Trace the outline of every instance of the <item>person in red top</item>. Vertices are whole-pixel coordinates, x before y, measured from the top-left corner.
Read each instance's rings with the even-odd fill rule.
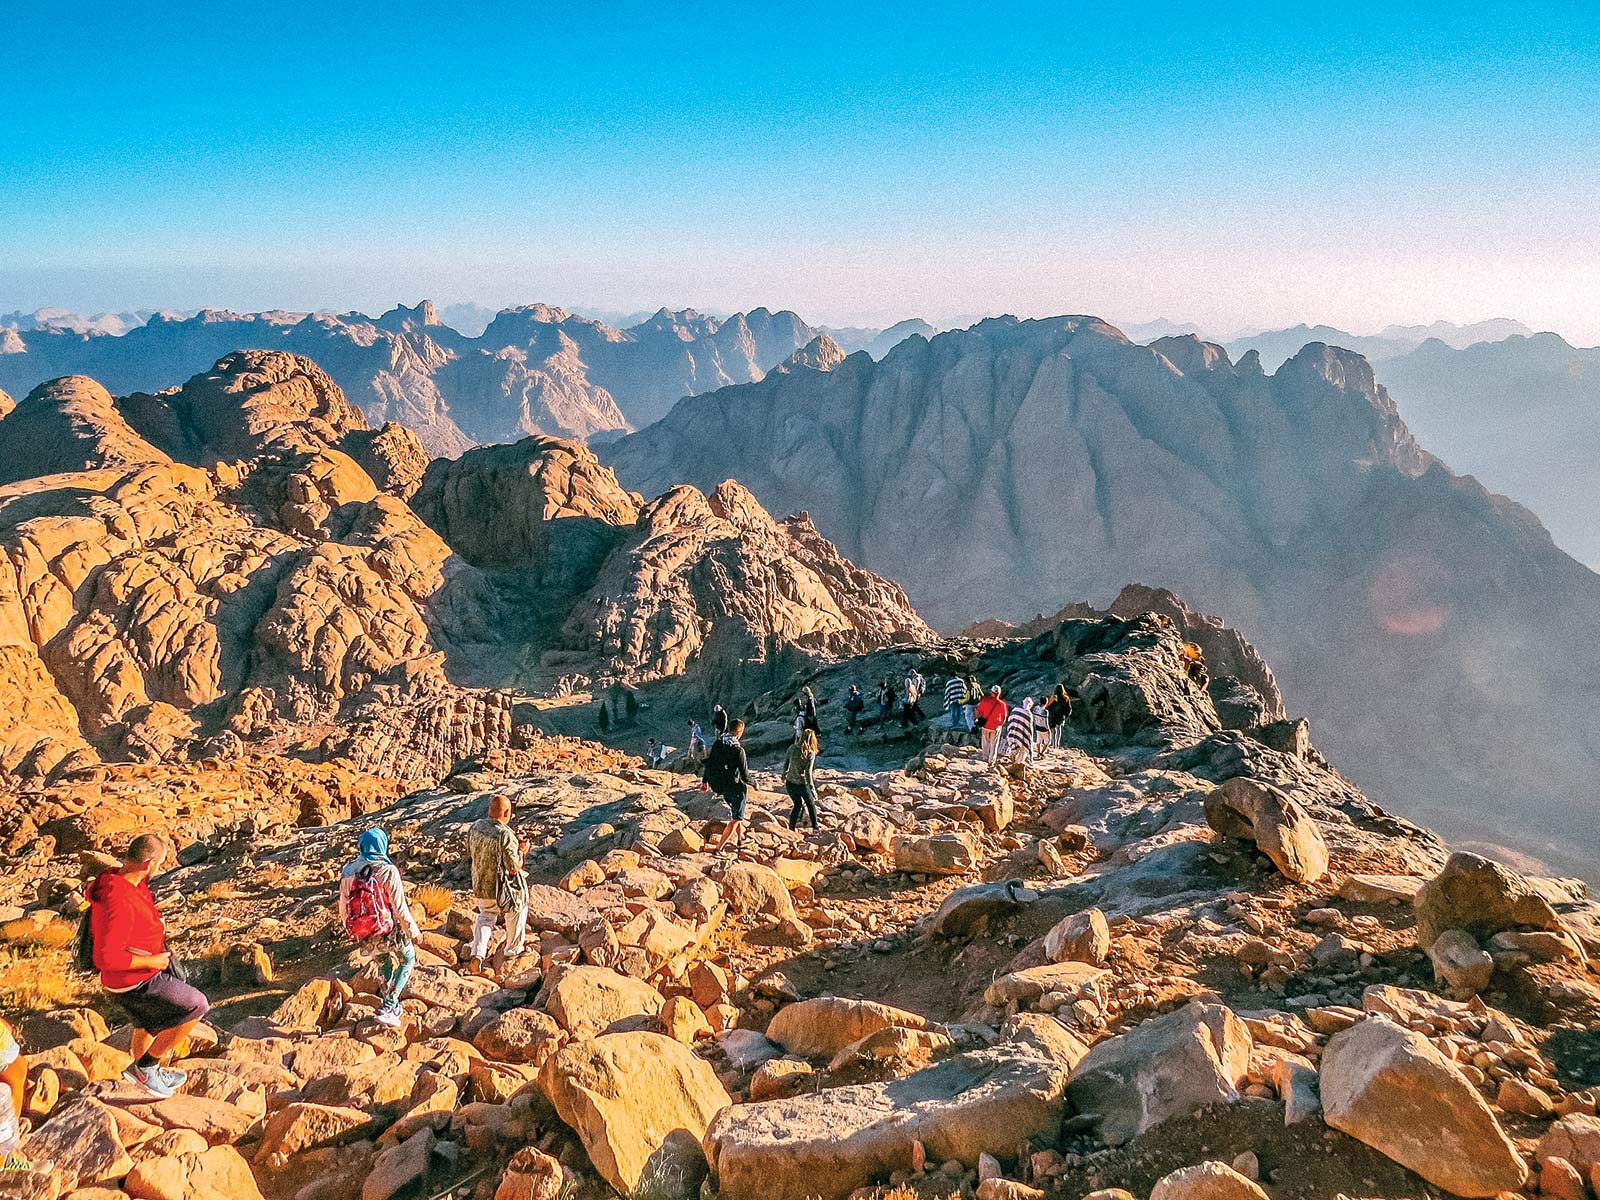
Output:
[[[1001,687],[992,684],[987,695],[977,704],[975,712],[976,725],[980,732],[982,754],[991,765],[995,761],[1000,741],[1000,733],[1009,713],[1009,707],[1001,697]]]
[[[143,834],[133,840],[122,865],[99,875],[89,889],[94,962],[104,987],[131,1016],[134,1024],[130,1050],[134,1060],[123,1077],[157,1097],[173,1096],[186,1082],[186,1073],[162,1067],[161,1062],[193,1029],[210,1007],[203,993],[170,971],[172,958],[165,945],[165,926],[147,882],[164,863],[167,847],[159,835]]]

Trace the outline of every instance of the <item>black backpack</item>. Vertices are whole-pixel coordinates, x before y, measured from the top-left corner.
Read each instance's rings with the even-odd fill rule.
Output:
[[[711,747],[706,760],[704,776],[705,781],[710,788],[719,792],[725,790],[731,783],[735,772],[732,760],[731,746],[720,737]]]
[[[89,974],[96,970],[92,924],[92,905],[84,909],[80,918],[77,932],[73,945],[73,965],[78,970]]]

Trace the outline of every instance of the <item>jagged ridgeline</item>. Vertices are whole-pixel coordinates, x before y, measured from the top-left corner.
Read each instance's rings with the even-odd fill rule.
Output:
[[[879,361],[853,354],[828,370],[798,369],[682,401],[660,423],[599,449],[625,484],[651,493],[678,482],[704,487],[733,476],[772,511],[805,511],[847,557],[902,584],[922,615],[946,632],[989,618],[1017,624],[1076,600],[1104,604],[1131,580],[1170,589],[1201,610],[1221,614],[1270,658],[1294,710],[1310,716],[1323,744],[1380,798],[1459,837],[1512,845],[1586,874],[1599,847],[1591,814],[1600,750],[1600,577],[1558,550],[1532,513],[1454,473],[1417,445],[1364,358],[1314,342],[1268,375],[1252,351],[1234,363],[1222,348],[1187,336],[1138,345],[1090,316],[1031,321],[1000,317],[961,331],[906,339]]]
[[[440,320],[431,301],[370,318],[361,314],[241,313],[207,310],[189,318],[160,314],[120,335],[50,327],[18,331],[0,327],[0,386],[19,396],[53,377],[87,374],[115,393],[173,388],[232,350],[258,347],[302,354],[316,361],[375,425],[397,420],[416,431],[430,456],[458,454],[478,443],[512,441],[534,433],[579,439],[639,427],[660,418],[679,397],[759,378],[819,335],[794,314],[761,308],[724,319],[663,309],[644,322],[622,330],[541,303],[502,311],[478,337],[467,337]]]

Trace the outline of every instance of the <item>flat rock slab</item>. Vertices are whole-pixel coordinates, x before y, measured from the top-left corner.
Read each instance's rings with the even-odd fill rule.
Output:
[[[803,1096],[732,1107],[719,1114],[706,1131],[704,1145],[724,1200],[841,1200],[858,1187],[911,1166],[913,1141],[921,1141],[930,1158],[975,1164],[982,1153],[1011,1157],[1029,1137],[1058,1137],[1067,1071],[1062,1066],[1014,1047],[997,1047],[955,1056],[902,1079],[830,1089]]]
[[[528,929],[534,932],[556,932],[570,935],[587,922],[598,918],[600,914],[596,908],[586,900],[556,887],[536,883],[529,886],[529,904]]]
[[[1338,890],[1338,895],[1345,900],[1357,903],[1381,903],[1391,901],[1411,902],[1425,881],[1422,877],[1402,875],[1364,874],[1357,873],[1348,877]]]

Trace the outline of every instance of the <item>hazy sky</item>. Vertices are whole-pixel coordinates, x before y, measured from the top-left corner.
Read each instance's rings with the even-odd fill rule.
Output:
[[[1241,326],[1323,321],[1364,333],[1389,322],[1512,316],[1588,344],[1600,342],[1600,28],[1591,5],[1259,5],[762,4],[544,5],[129,3],[0,5],[0,306],[386,308],[397,300],[546,301],[613,308],[787,306],[818,322],[885,322],[912,314],[1096,312],[1125,322],[1165,315],[1224,333]]]

